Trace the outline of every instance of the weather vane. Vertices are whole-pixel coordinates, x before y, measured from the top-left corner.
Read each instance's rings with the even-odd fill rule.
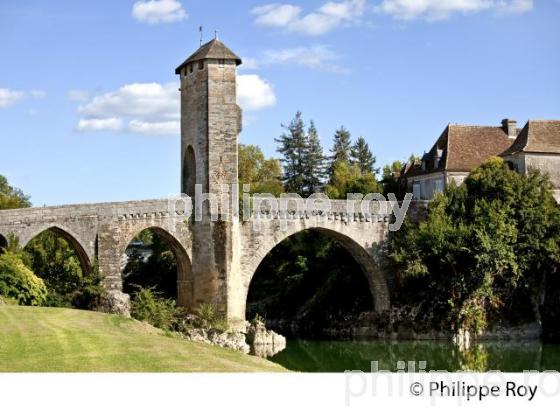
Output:
[[[200,42],[200,46],[202,46],[203,38],[203,27],[201,26],[199,26]]]

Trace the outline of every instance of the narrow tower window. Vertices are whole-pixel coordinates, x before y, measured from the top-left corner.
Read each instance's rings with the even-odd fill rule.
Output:
[[[191,197],[194,197],[195,192],[196,176],[196,161],[195,154],[193,148],[189,145],[186,150],[183,159],[182,189],[182,192],[186,194]]]
[[[204,67],[204,63],[201,59],[201,61],[199,61],[198,66],[199,70],[202,70]]]

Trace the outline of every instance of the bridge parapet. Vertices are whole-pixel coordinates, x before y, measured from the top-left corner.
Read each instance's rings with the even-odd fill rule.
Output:
[[[31,220],[42,220],[53,218],[57,219],[64,218],[90,217],[105,218],[120,218],[125,219],[137,217],[147,214],[157,213],[160,217],[162,212],[167,214],[168,210],[168,199],[154,199],[152,200],[114,202],[96,203],[65,205],[13,209],[0,211],[0,225]]]
[[[390,222],[393,214],[393,207],[403,207],[403,202],[378,201],[360,202],[362,201],[317,199],[313,200],[288,198],[254,197],[252,201],[252,219],[283,219],[290,220],[299,219],[322,218],[330,221],[335,220],[350,222]],[[411,201],[407,209],[407,217],[416,222],[425,218],[428,201]]]

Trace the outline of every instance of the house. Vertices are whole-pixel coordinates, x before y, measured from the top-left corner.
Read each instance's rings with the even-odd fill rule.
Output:
[[[548,174],[552,182],[556,199],[560,202],[560,120],[529,120],[522,129],[517,128],[517,122],[512,119],[503,119],[501,126],[475,126],[451,124],[447,126],[434,145],[420,160],[406,165],[402,177],[408,191],[413,193],[414,199],[430,200],[436,193],[443,191],[453,180],[457,185],[462,183],[471,171],[491,156],[502,156],[515,171],[525,174],[534,168]]]
[[[477,126],[450,124],[446,127],[431,149],[418,161],[406,165],[402,175],[405,181],[408,191],[413,193],[414,199],[429,200],[437,193],[442,191],[453,181],[459,186],[473,169],[490,157],[499,155],[511,146],[521,131],[517,129],[515,120],[506,119],[502,121],[502,126]]]
[[[560,203],[560,120],[529,120],[516,139],[510,147],[500,155],[510,164],[513,169],[522,174],[526,174],[530,171],[535,169],[547,174],[549,177],[553,186],[555,199]]]

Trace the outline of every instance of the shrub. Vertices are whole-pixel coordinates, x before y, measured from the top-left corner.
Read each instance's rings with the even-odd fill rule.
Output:
[[[131,316],[135,319],[149,323],[154,326],[166,330],[173,330],[177,319],[178,311],[173,300],[162,298],[159,293],[155,292],[152,288],[140,288],[134,293],[131,305]]]
[[[216,309],[214,305],[210,304],[201,304],[195,310],[195,314],[200,321],[200,326],[204,328],[212,328],[224,331],[228,330],[228,324],[226,319]]]
[[[82,276],[79,281],[77,290],[72,295],[71,303],[75,307],[81,309],[86,309],[90,310],[95,309],[99,301],[99,299],[103,291],[102,278],[97,265],[95,264],[90,274]]]
[[[10,251],[6,251],[4,254],[0,255],[0,295],[16,300],[20,305],[39,305],[45,302],[48,294],[47,289],[42,279],[38,278],[29,268],[27,268],[19,256]]]

